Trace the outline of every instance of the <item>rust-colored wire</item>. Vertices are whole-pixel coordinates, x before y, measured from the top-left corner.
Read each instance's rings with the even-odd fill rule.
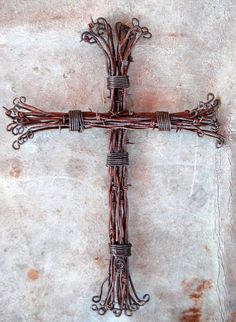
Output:
[[[17,149],[29,139],[33,137],[36,132],[55,129],[66,129],[73,130],[70,125],[70,111],[65,113],[59,112],[46,112],[30,105],[26,104],[26,97],[21,97],[14,100],[14,106],[11,108],[5,108],[7,114],[12,120],[6,128],[19,138],[13,142],[13,148]],[[224,142],[224,137],[219,132],[219,124],[216,117],[217,109],[219,105],[219,100],[215,98],[213,94],[209,92],[206,102],[201,101],[197,107],[191,110],[169,114],[171,129],[177,131],[184,130],[194,132],[200,136],[208,136],[216,138],[217,147],[221,147]],[[118,129],[136,130],[155,129],[159,129],[160,125],[157,118],[157,112],[149,113],[150,112],[142,113],[129,112],[126,110],[123,111],[102,113],[87,111],[81,113],[83,125],[80,131],[91,128]]]
[[[149,300],[149,295],[146,294],[142,299],[139,298],[132,282],[129,270],[129,261],[126,249],[130,247],[128,236],[128,201],[127,194],[128,182],[127,155],[127,131],[122,128],[113,127],[110,134],[110,139],[108,160],[112,161],[108,165],[109,171],[109,236],[111,248],[109,270],[108,276],[103,283],[100,291],[100,295],[93,297],[93,302],[92,309],[97,311],[101,315],[105,314],[107,310],[112,310],[116,316],[120,316],[124,311],[126,315],[132,315],[132,313]],[[117,47],[115,52],[111,27],[103,18],[99,18],[96,23],[92,22],[89,31],[82,34],[82,40],[93,39],[97,44],[104,43],[103,50],[106,54],[108,77],[108,87],[110,91],[111,104],[110,105],[110,113],[114,117],[115,115],[126,111],[126,94],[129,83],[126,77],[131,59],[131,52],[140,38],[146,34],[148,30],[143,31],[138,22],[129,27],[121,23],[116,24]],[[113,252],[113,248],[119,247],[119,255]],[[104,284],[107,284],[107,290],[103,292]],[[101,120],[104,127],[106,120]]]
[[[26,97],[21,97],[14,100],[12,108],[5,108],[7,117],[11,118],[11,122],[6,128],[19,138],[13,142],[13,149],[19,149],[22,144],[33,137],[35,133],[47,130],[60,129],[67,129],[80,132],[90,128],[101,128],[110,129],[110,139],[107,163],[109,174],[109,239],[110,259],[108,275],[102,284],[99,295],[93,297],[92,309],[103,315],[110,309],[116,316],[120,316],[123,312],[129,316],[149,300],[149,295],[145,294],[141,299],[138,295],[131,278],[129,267],[129,257],[131,253],[131,245],[128,234],[128,222],[129,218],[127,193],[128,187],[128,165],[129,161],[127,149],[127,130],[156,129],[168,131],[172,129],[177,131],[182,130],[194,132],[201,136],[210,136],[216,138],[218,148],[224,143],[224,137],[218,132],[219,126],[216,117],[216,111],[220,101],[215,98],[213,94],[209,93],[206,102],[200,102],[198,106],[191,110],[175,113],[162,112],[148,113],[134,113],[128,112],[126,104],[127,89],[129,85],[128,71],[130,64],[133,60],[131,53],[141,38],[148,39],[152,36],[147,27],[141,27],[138,19],[133,18],[130,27],[120,22],[116,23],[115,30],[117,44],[115,45],[111,25],[103,18],[99,18],[95,21],[91,20],[88,30],[82,33],[81,40],[91,44],[96,44],[103,51],[106,60],[107,74],[107,85],[110,92],[110,111],[106,113],[71,111],[67,113],[55,112],[47,112],[26,103]]]

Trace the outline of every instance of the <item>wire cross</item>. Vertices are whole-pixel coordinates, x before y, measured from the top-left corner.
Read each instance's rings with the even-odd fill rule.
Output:
[[[133,61],[132,51],[141,39],[150,39],[152,35],[147,27],[141,27],[138,18],[133,18],[130,25],[119,22],[115,24],[114,31],[105,18],[100,17],[95,22],[92,18],[87,30],[81,34],[81,41],[96,45],[104,52],[107,74],[107,89],[109,90],[110,106],[109,112],[101,113],[90,111],[71,110],[67,112],[48,112],[28,104],[24,96],[13,99],[13,107],[9,108],[4,107],[6,115],[12,120],[6,129],[17,137],[12,146],[17,150],[38,132],[57,129],[61,130],[66,129],[79,132],[92,128],[101,128],[109,130],[109,151],[107,157],[107,164],[109,176],[109,245],[110,259],[108,273],[101,286],[99,294],[92,298],[92,309],[103,315],[110,309],[116,316],[120,316],[123,312],[129,316],[151,299],[149,295],[138,296],[129,272],[129,260],[132,245],[129,241],[128,230],[129,213],[127,192],[128,188],[128,174],[129,156],[127,150],[129,130],[136,130],[157,129],[161,131],[188,131],[196,133],[200,137],[207,136],[216,138],[216,147],[222,147],[225,138],[219,132],[219,124],[216,117],[216,112],[220,102],[212,93],[208,93],[206,101],[200,101],[196,108],[182,112],[170,113],[168,111],[146,112],[141,113],[129,112],[126,101],[128,89],[130,85],[128,73],[130,65]]]

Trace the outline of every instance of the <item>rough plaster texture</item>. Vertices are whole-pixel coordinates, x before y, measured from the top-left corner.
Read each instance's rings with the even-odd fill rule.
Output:
[[[105,16],[111,23],[120,20],[127,22],[134,16],[140,18],[143,25],[147,25],[153,34],[153,39],[140,42],[134,53],[135,62],[130,69],[129,108],[136,111],[151,111],[167,109],[177,111],[194,107],[210,90],[221,97],[222,103],[219,115],[228,144],[220,150],[216,149],[213,140],[205,138],[201,139],[189,133],[159,133],[155,131],[131,132],[130,139],[135,145],[130,145],[129,203],[130,207],[130,239],[134,246],[130,262],[132,275],[139,294],[150,293],[152,300],[132,317],[131,321],[169,322],[180,321],[236,321],[236,223],[234,214],[236,199],[235,179],[236,171],[236,121],[235,100],[236,78],[234,69],[236,61],[236,4],[234,0],[190,1],[179,0],[139,1],[60,1],[8,1],[0,0],[0,103],[10,107],[13,96],[26,95],[32,104],[54,111],[63,111],[73,108],[107,111],[108,107],[105,77],[104,58],[97,48],[79,42],[81,33],[86,27],[90,17]],[[90,310],[91,296],[97,294],[108,269],[107,230],[108,209],[107,198],[107,170],[105,166],[108,138],[107,131],[95,129],[80,134],[57,131],[38,135],[18,152],[11,149],[13,137],[4,130],[8,121],[2,113],[0,129],[1,154],[0,161],[0,232],[0,321],[9,322],[28,321],[32,322],[111,321],[116,320],[111,313],[101,318]],[[130,321],[128,317],[121,317],[118,321]]]

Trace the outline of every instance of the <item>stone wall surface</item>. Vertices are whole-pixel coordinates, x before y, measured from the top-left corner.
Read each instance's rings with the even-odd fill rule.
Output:
[[[133,245],[130,270],[139,295],[149,292],[151,301],[133,315],[131,321],[165,322],[236,321],[236,222],[235,218],[236,196],[235,182],[236,174],[236,70],[236,2],[232,0],[193,1],[173,0],[62,1],[0,0],[0,104],[11,108],[12,97],[25,95],[31,104],[53,112],[79,108],[83,110],[107,111],[109,107],[104,58],[98,48],[79,41],[91,18],[104,17],[112,24],[119,20],[128,24],[132,17],[139,18],[142,25],[148,26],[153,35],[152,39],[140,41],[133,54],[134,60],[130,68],[129,110],[152,111],[160,110],[179,111],[194,108],[211,91],[220,97],[222,103],[218,115],[228,142],[220,149],[216,149],[214,140],[189,133],[146,131],[130,133],[130,155],[129,180],[130,240]],[[0,321],[9,322],[76,322],[115,321],[113,314],[109,312],[102,318],[90,309],[92,295],[98,294],[101,284],[107,273],[109,260],[107,223],[108,219],[108,176],[105,164],[108,145],[108,131],[96,129],[86,131],[81,134],[55,131],[38,134],[17,152],[10,147],[14,138],[6,130],[8,120],[2,111],[0,119],[0,253]],[[123,316],[118,321],[130,321],[129,317]]]

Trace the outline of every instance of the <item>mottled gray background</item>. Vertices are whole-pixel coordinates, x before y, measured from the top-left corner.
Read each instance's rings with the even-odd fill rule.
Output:
[[[126,23],[134,16],[141,20],[141,24],[149,27],[154,37],[150,40],[140,42],[134,52],[135,63],[130,68],[129,106],[131,110],[140,111],[170,110],[179,111],[195,107],[211,91],[221,98],[222,104],[219,113],[223,133],[227,136],[227,145],[220,150],[216,150],[214,140],[187,133],[159,133],[155,131],[132,132],[129,139],[135,144],[129,146],[130,156],[129,196],[130,212],[130,239],[134,246],[130,263],[132,276],[139,295],[150,292],[151,301],[132,316],[131,321],[165,322],[236,321],[236,254],[235,189],[236,125],[235,95],[236,83],[235,69],[236,57],[236,2],[232,0],[193,1],[174,0],[144,1],[139,0],[95,1],[72,1],[54,0],[50,1],[0,0],[0,104],[10,107],[14,96],[25,95],[31,104],[53,111],[63,111],[76,108],[104,111],[108,109],[104,59],[99,49],[80,42],[80,35],[86,28],[91,16],[95,18],[103,16],[113,23],[119,20]],[[100,285],[107,273],[109,257],[107,247],[108,237],[107,230],[108,208],[107,197],[108,179],[105,165],[109,133],[98,129],[87,131],[82,134],[55,131],[38,135],[18,152],[10,148],[14,137],[4,130],[8,121],[2,112],[0,130],[0,210],[0,253],[0,321],[61,322],[116,321],[110,311],[102,318],[90,310],[91,297],[99,292]],[[128,317],[122,317],[118,321],[130,321]]]

